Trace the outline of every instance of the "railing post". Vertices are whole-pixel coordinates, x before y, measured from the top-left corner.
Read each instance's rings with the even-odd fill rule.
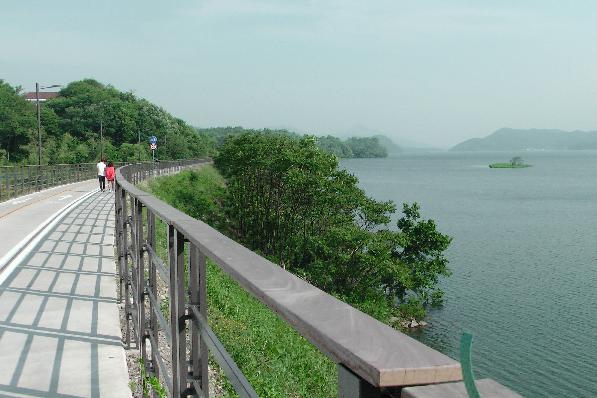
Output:
[[[189,304],[199,306],[200,312],[206,320],[207,318],[206,276],[206,257],[195,245],[191,243],[189,249],[189,283],[190,287],[189,296]],[[193,317],[193,321],[191,325],[191,357],[192,377],[199,382],[199,385],[205,398],[209,398],[208,363],[208,357],[207,346],[200,336],[199,322]]]
[[[149,279],[149,284],[148,288],[154,297],[159,297],[157,283],[157,273],[156,266],[152,260],[148,255]],[[147,245],[155,250],[155,217],[154,213],[147,209]],[[152,375],[159,379],[159,368],[157,356],[160,355],[159,348],[152,345],[151,348],[151,369]],[[149,312],[150,316],[149,323],[149,327],[152,335],[156,337],[156,342],[159,331],[159,326],[156,314],[155,314],[150,301],[149,306]],[[158,307],[154,310],[160,310]]]
[[[10,198],[11,196],[10,192],[9,179],[10,171],[9,169],[5,169],[4,177],[4,181],[0,181],[0,183],[4,182],[5,184],[5,194],[6,198]]]
[[[122,232],[123,228],[122,225],[123,219],[121,198],[122,190],[121,186],[116,181],[115,188],[115,240],[117,251],[119,281],[117,295],[117,300],[120,304],[122,301],[122,282],[123,278],[122,271],[122,258],[124,254],[122,243]]]
[[[21,182],[20,185],[20,194],[23,195],[25,194],[24,174],[24,166],[20,166],[19,169],[19,174]]]
[[[337,364],[338,372],[338,394],[339,398],[381,398],[382,394],[380,389],[373,386],[363,379],[341,364]]]
[[[171,352],[172,360],[171,364],[172,368],[172,387],[173,385],[172,397],[180,398],[184,396],[183,394],[187,388],[187,381],[186,381],[188,369],[186,357],[185,310],[184,271],[184,236],[171,225],[168,225],[168,232],[170,275],[170,322],[172,339]]]
[[[130,314],[130,307],[129,288],[130,284],[129,267],[129,260],[128,255],[129,251],[128,246],[128,235],[131,228],[129,222],[126,199],[126,195],[123,189],[121,198],[122,202],[123,230],[122,240],[123,244],[123,253],[124,253],[122,265],[123,278],[122,283],[124,283],[125,316],[126,328],[126,339],[127,349],[130,349],[130,324],[129,320]]]
[[[137,261],[137,295],[136,299],[137,303],[137,316],[138,320],[137,331],[138,341],[142,359],[144,364],[147,364],[146,340],[147,336],[145,317],[145,294],[146,280],[145,282],[144,247],[143,220],[143,204],[136,198],[136,215],[135,219],[136,223],[136,249],[135,254]]]

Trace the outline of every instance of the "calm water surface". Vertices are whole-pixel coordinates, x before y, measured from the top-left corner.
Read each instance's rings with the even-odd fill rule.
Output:
[[[415,336],[425,343],[455,358],[459,355],[459,337],[464,330],[474,333],[473,361],[477,377],[491,377],[528,397],[597,397],[597,152],[538,152],[521,155],[533,167],[525,169],[488,169],[488,163],[508,161],[509,153],[442,153],[399,155],[393,158],[344,160],[341,165],[359,177],[361,186],[374,198],[398,202],[419,202],[423,216],[437,221],[440,230],[452,236],[453,242],[448,253],[453,276],[442,282],[447,301],[443,308],[430,313],[431,327]]]

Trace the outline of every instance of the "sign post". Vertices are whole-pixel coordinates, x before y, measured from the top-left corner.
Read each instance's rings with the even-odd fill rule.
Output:
[[[150,144],[150,148],[152,151],[152,159],[154,163],[155,161],[155,151],[157,148],[157,137],[152,135],[149,139]]]

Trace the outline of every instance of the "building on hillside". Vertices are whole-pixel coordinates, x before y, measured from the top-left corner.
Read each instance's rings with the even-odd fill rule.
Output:
[[[56,97],[59,95],[59,92],[41,92],[40,90],[39,95],[39,102],[43,102]],[[26,100],[33,102],[37,101],[36,92],[27,92],[23,95]]]

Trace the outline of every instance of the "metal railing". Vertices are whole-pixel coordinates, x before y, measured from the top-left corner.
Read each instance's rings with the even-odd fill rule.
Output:
[[[93,163],[83,163],[81,164],[67,164],[45,165],[40,166],[36,165],[0,166],[0,202],[16,197],[28,194],[55,186],[97,178],[96,165]]]
[[[240,397],[257,397],[256,393],[208,324],[206,284],[206,259],[210,259],[249,293],[276,313],[338,365],[338,393],[340,397],[365,397],[400,396],[402,387],[442,383],[463,380],[459,363],[336,299],[237,243],[204,223],[181,212],[133,185],[155,175],[174,172],[205,162],[201,160],[155,164],[135,164],[116,169],[116,226],[119,276],[120,280],[119,299],[124,300],[127,323],[125,341],[130,348],[132,341],[136,342],[149,375],[157,377],[171,397],[209,397],[208,366],[208,349],[221,367]],[[167,262],[160,259],[156,245],[156,220],[161,220],[167,229]],[[161,307],[159,286],[167,290],[169,311],[164,316]]]

